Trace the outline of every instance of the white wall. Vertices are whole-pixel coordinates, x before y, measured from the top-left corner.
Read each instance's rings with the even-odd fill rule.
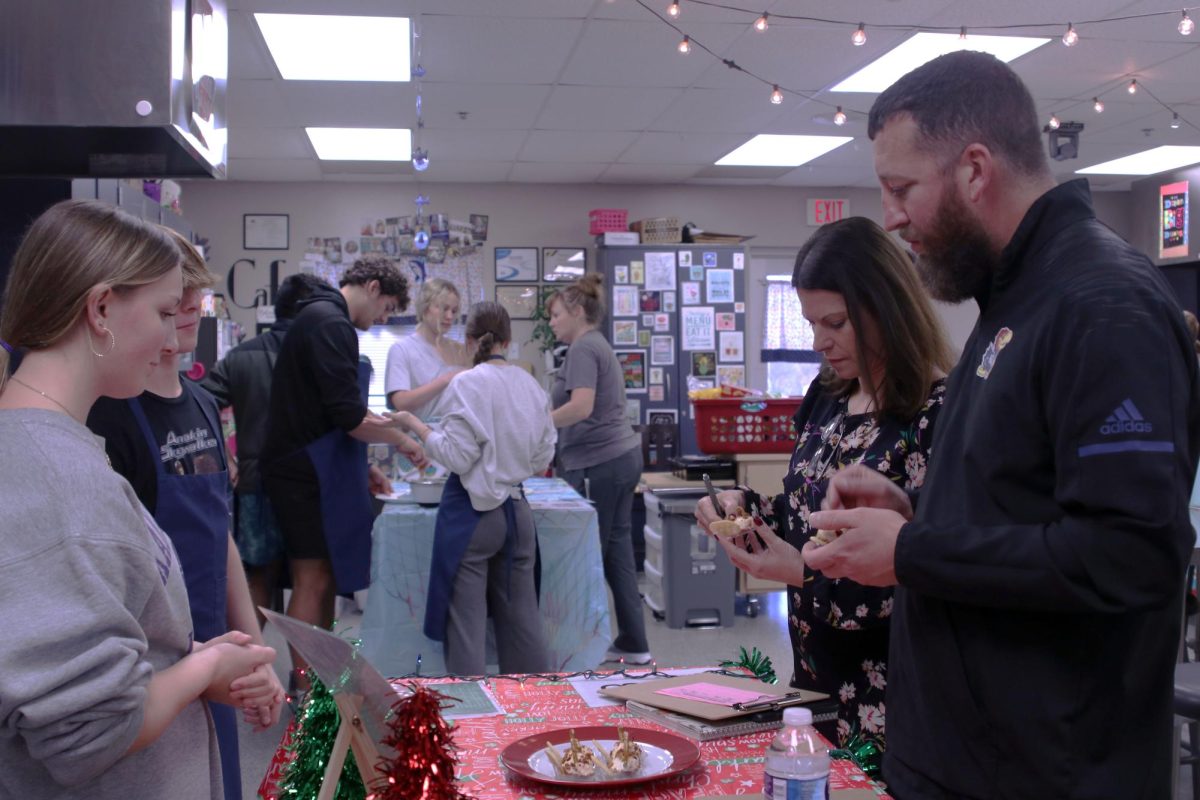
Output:
[[[432,200],[427,210],[465,220],[470,212],[489,215],[489,236],[482,256],[487,298],[493,297],[493,247],[498,246],[537,246],[592,247],[592,237],[588,235],[588,211],[593,208],[628,208],[630,220],[670,215],[712,230],[755,236],[749,246],[747,329],[748,380],[754,386],[765,387],[765,373],[757,355],[763,300],[762,279],[783,264],[790,273],[790,258],[815,229],[805,224],[808,198],[848,198],[850,213],[881,220],[881,202],[878,190],[823,188],[740,186],[645,186],[529,184],[432,184],[421,189]],[[356,237],[363,220],[414,213],[415,183],[290,183],[190,181],[184,184],[183,211],[199,236],[210,239],[210,267],[224,278],[232,264],[242,258],[254,259],[256,269],[238,268],[238,294],[244,303],[266,282],[270,262],[281,258],[279,279],[297,271],[307,236]],[[242,248],[242,215],[246,213],[290,214],[290,249],[286,251],[247,251]],[[1129,229],[1127,192],[1097,195],[1098,214],[1125,236]],[[940,308],[954,345],[960,348],[974,324],[974,304]],[[532,322],[515,322],[514,338],[524,344],[532,332]],[[232,308],[232,317],[253,331],[253,311]],[[522,356],[538,366],[542,362],[535,345],[525,345]]]

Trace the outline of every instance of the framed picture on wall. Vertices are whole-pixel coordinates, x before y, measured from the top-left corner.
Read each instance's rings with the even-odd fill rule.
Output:
[[[495,282],[523,282],[536,283],[538,279],[538,251],[536,247],[518,248],[508,248],[496,247],[494,251],[495,269]]]
[[[289,214],[243,214],[243,250],[287,250],[289,246]]]
[[[579,248],[542,248],[542,268],[543,280],[550,282],[570,282],[583,277],[587,267],[587,250]]]
[[[647,367],[646,358],[647,354],[645,350],[615,350],[614,352],[621,367],[627,394],[645,393],[647,389]]]
[[[539,303],[539,287],[535,285],[523,286],[498,286],[495,287],[495,301],[506,309],[511,319],[532,319]]]

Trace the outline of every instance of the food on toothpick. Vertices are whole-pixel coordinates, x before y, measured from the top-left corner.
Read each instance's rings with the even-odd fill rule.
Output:
[[[597,766],[596,754],[590,749],[583,746],[578,740],[575,735],[574,729],[570,729],[570,744],[567,750],[560,754],[554,746],[547,742],[547,753],[555,767],[561,774],[576,777],[593,777]]]
[[[742,508],[738,506],[727,518],[709,523],[710,530],[716,535],[728,537],[733,537],[751,531],[754,527],[754,519]]]
[[[619,741],[615,743],[610,751],[606,752],[601,748],[607,761],[607,767],[611,772],[628,774],[638,772],[642,766],[643,751],[640,745],[631,738],[627,730],[619,727],[618,731]]]

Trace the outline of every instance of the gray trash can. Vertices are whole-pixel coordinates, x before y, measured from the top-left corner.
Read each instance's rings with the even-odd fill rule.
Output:
[[[735,570],[721,546],[694,523],[695,504],[705,495],[704,490],[684,489],[665,489],[646,493],[645,557],[646,601],[658,616],[664,616],[669,628],[731,626],[734,621]]]

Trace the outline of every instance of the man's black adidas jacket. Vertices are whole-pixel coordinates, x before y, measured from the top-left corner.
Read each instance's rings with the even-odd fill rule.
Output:
[[[887,693],[888,750],[884,775],[899,798],[1004,798],[1008,799],[1101,798],[1160,800],[1170,794],[1172,697],[1185,568],[1193,540],[1187,504],[1200,450],[1200,403],[1196,355],[1171,290],[1149,261],[1094,218],[1086,181],[1075,181],[1050,190],[1031,207],[1002,256],[1002,265],[980,303],[981,317],[948,384],[926,482],[913,521],[902,528],[896,550],[896,592]]]

